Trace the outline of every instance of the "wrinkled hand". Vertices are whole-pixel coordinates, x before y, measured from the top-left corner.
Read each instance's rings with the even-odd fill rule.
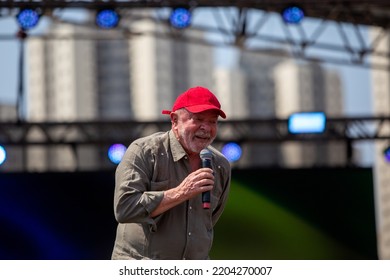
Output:
[[[201,168],[189,174],[182,182],[177,189],[187,200],[205,191],[209,191],[213,188],[214,184],[214,179],[213,170],[209,168]]]
[[[214,184],[214,179],[213,170],[209,168],[201,168],[191,173],[182,181],[180,185],[174,188],[164,191],[164,195],[163,199],[157,207],[150,213],[150,217],[154,217],[166,211],[179,204],[196,196],[205,191],[209,191],[213,188]]]

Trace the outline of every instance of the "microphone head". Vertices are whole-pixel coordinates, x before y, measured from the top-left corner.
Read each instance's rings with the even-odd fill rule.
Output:
[[[200,154],[200,158],[203,160],[210,160],[212,159],[212,155],[211,151],[207,149],[202,149],[204,150],[201,150]]]

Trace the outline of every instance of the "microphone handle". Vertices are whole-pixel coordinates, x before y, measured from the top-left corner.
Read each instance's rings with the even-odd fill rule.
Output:
[[[210,195],[210,191],[207,191],[202,193],[202,203],[203,209],[209,209],[211,205],[210,200],[211,202]],[[211,164],[211,160],[207,159],[203,159],[205,160],[202,160],[202,167],[205,168],[212,168]]]

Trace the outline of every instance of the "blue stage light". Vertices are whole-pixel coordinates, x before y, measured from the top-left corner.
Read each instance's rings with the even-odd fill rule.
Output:
[[[288,129],[289,133],[295,134],[308,133],[322,133],[325,131],[326,123],[326,117],[325,113],[321,112],[305,112],[301,113],[296,113],[289,116],[288,123]]]
[[[119,164],[123,157],[125,153],[127,148],[122,144],[114,144],[110,146],[108,150],[108,156],[111,162],[112,162],[115,164]]]
[[[36,26],[38,23],[40,18],[40,14],[35,10],[31,9],[21,9],[17,15],[16,14],[17,21],[19,25],[23,30],[27,30],[32,28]]]
[[[116,27],[118,24],[120,19],[119,15],[115,10],[109,9],[105,9],[97,12],[95,20],[97,26],[104,29],[108,29]]]
[[[300,7],[296,6],[292,6],[285,8],[282,13],[282,16],[285,22],[287,23],[296,24],[300,22],[304,17],[304,12]]]
[[[230,143],[225,144],[222,149],[221,151],[223,155],[227,158],[229,162],[233,162],[237,161],[241,158],[242,154],[242,150],[239,144],[232,142],[228,142]]]
[[[384,153],[385,160],[390,163],[390,146],[386,148],[383,153]]]
[[[7,155],[6,151],[4,147],[0,145],[0,165],[1,165],[6,161]]]
[[[170,17],[170,22],[172,26],[179,29],[183,29],[188,27],[191,23],[191,13],[188,9],[184,8],[176,8],[172,10]]]

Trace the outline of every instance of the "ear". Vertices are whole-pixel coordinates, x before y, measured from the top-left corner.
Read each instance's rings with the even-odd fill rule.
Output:
[[[178,118],[178,117],[177,113],[173,112],[170,114],[171,122],[173,124],[177,124]]]

